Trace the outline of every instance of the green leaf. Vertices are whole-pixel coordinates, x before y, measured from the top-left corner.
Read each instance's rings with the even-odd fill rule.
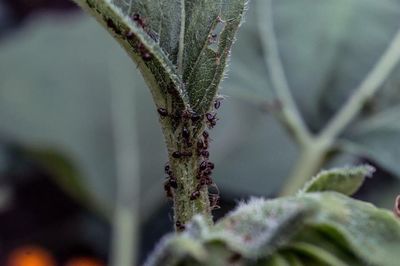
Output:
[[[207,225],[199,216],[189,226],[188,231],[178,235],[171,235],[166,239],[178,239],[189,238],[205,248],[208,259],[214,251],[213,257],[219,254],[225,258],[229,251],[241,260],[239,265],[326,265],[334,266],[343,265],[359,266],[363,265],[388,266],[397,266],[400,259],[399,249],[400,245],[400,222],[391,212],[377,208],[368,203],[352,199],[339,193],[333,192],[319,192],[315,193],[304,193],[294,197],[279,198],[274,200],[253,199],[247,204],[242,204],[233,212],[222,219],[214,226]],[[169,254],[175,247],[164,247],[157,250],[156,256],[158,261]],[[190,264],[187,260],[190,256],[184,260],[176,261],[176,265],[211,265],[212,261],[195,260],[197,264]],[[152,255],[149,260],[156,260]]]
[[[339,168],[323,171],[322,171],[310,180],[304,187],[300,193],[317,192],[330,191],[334,191],[342,193],[346,195],[351,195],[355,193],[359,188],[363,184],[365,177],[371,177],[375,170],[372,166],[364,165],[365,166],[343,168]]]
[[[192,1],[168,1],[164,0],[156,1],[134,0],[129,1],[115,0],[76,0],[83,8],[87,10],[100,21],[120,43],[137,64],[150,88],[157,106],[166,108],[170,93],[173,101],[172,109],[182,110],[188,107],[199,113],[204,113],[209,110],[220,82],[223,77],[226,62],[237,30],[241,21],[245,6],[245,0],[223,1],[200,0]]]

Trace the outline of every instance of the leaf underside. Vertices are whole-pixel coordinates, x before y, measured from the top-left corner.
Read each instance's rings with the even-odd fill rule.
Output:
[[[158,107],[167,107],[170,111],[181,110],[188,108],[202,115],[209,110],[214,99],[220,82],[223,77],[226,64],[234,37],[242,19],[245,6],[245,0],[190,0],[173,1],[161,0],[156,1],[150,0],[74,0],[93,15],[106,27],[125,49],[137,64],[151,90],[154,99]],[[167,104],[172,101],[171,105]]]

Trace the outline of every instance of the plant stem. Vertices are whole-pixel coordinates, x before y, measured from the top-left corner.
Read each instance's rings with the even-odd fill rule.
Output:
[[[200,196],[192,201],[190,198],[192,193],[196,191],[199,183],[198,174],[199,170],[199,166],[203,158],[199,156],[196,149],[197,138],[193,138],[189,141],[193,143],[193,147],[187,147],[184,140],[181,139],[180,134],[173,134],[170,127],[163,127],[168,149],[169,157],[169,164],[173,174],[177,181],[178,185],[173,194],[174,208],[174,222],[175,228],[178,232],[181,228],[177,227],[177,223],[184,225],[191,220],[194,215],[199,214],[203,214],[210,224],[212,223],[211,209],[208,194],[208,190],[205,186],[199,190]],[[175,158],[171,155],[177,151],[191,152],[192,156],[184,156],[180,158]],[[176,132],[180,132],[179,128]]]
[[[137,248],[140,193],[139,162],[136,128],[133,117],[135,117],[134,90],[128,87],[112,86],[114,84],[120,84],[119,80],[115,77],[115,82],[111,82],[111,110],[114,135],[116,166],[116,181],[117,187],[112,232],[111,261],[110,265],[115,266],[132,266],[136,264],[137,260]]]
[[[289,195],[295,193],[310,177],[314,175],[323,164],[327,153],[335,143],[336,139],[348,125],[360,112],[366,101],[370,99],[379,89],[398,63],[400,59],[400,29],[392,41],[375,66],[369,73],[342,108],[337,113],[319,135],[312,137],[307,145],[302,145],[299,158],[288,180],[281,193],[283,195]]]
[[[295,139],[301,146],[306,146],[310,144],[312,136],[304,121],[294,100],[291,93],[288,82],[286,78],[281,60],[279,54],[274,28],[272,10],[272,0],[266,0],[268,3],[267,14],[263,15],[269,18],[267,25],[263,25],[263,23],[259,23],[261,33],[261,37],[267,50],[267,54],[264,58],[267,64],[273,88],[282,108],[278,117]]]
[[[399,30],[392,41],[375,66],[369,73],[345,104],[336,114],[320,134],[320,138],[331,140],[335,139],[359,113],[366,102],[373,97],[396,66],[400,59],[400,30]]]
[[[281,192],[281,196],[285,196],[292,195],[298,191],[307,181],[310,178],[318,171],[325,161],[327,152],[332,148],[330,143],[323,142],[316,140],[311,145],[305,146],[301,148],[299,157]]]

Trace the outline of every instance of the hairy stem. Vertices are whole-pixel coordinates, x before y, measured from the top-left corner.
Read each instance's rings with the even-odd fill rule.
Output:
[[[183,139],[181,134],[183,125],[181,125],[174,129],[174,128],[168,120],[170,118],[161,118],[161,122],[163,125],[163,130],[167,145],[169,158],[169,165],[172,172],[172,177],[176,179],[177,183],[177,188],[172,189],[172,192],[174,204],[174,224],[177,231],[184,229],[184,225],[191,220],[194,215],[199,214],[204,215],[211,225],[212,221],[211,210],[207,186],[201,186],[199,190],[199,167],[204,158],[198,154],[196,143],[197,143],[198,137],[193,131],[199,131],[197,130],[192,130],[190,134],[192,136],[188,139]],[[177,152],[180,153],[182,157],[178,158],[173,154]],[[192,196],[196,191],[200,192],[198,196]],[[185,153],[190,153],[190,156],[182,155]],[[188,141],[191,145],[187,145]]]

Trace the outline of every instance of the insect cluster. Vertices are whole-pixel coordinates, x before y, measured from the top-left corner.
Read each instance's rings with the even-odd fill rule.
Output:
[[[157,33],[156,33],[150,29],[145,21],[138,13],[134,13],[131,17],[132,21],[140,28],[152,39],[156,42],[158,42],[159,37],[158,37]],[[133,41],[135,36],[133,32],[128,29],[127,31],[122,34],[121,30],[120,29],[111,18],[106,18],[107,27],[111,29],[114,33],[121,36],[127,40],[129,42]],[[141,42],[139,42],[135,44],[136,49],[144,61],[149,61],[153,58],[151,54]]]
[[[210,137],[208,131],[204,130],[193,144],[192,132],[192,128],[196,126],[200,121],[204,121],[208,128],[210,129],[215,126],[218,119],[215,111],[200,115],[190,110],[186,110],[176,113],[170,112],[165,108],[161,107],[156,110],[162,119],[169,119],[173,122],[180,125],[179,130],[179,134],[181,141],[184,150],[173,151],[171,155],[172,159],[182,160],[189,158],[195,155],[200,158],[195,182],[197,183],[195,190],[191,192],[188,196],[191,201],[197,200],[201,195],[201,191],[206,190],[209,194],[210,208],[213,210],[219,208],[219,194],[218,189],[212,178],[212,172],[215,166],[209,159],[210,154],[208,150],[210,142]],[[177,179],[174,175],[169,164],[167,163],[164,170],[167,177],[164,183],[164,187],[167,198],[173,199],[175,189],[177,189],[179,185]],[[220,109],[222,98],[217,97],[213,104],[214,110]],[[177,221],[176,228],[183,230],[185,225]],[[209,190],[214,190],[217,191],[213,193]]]

